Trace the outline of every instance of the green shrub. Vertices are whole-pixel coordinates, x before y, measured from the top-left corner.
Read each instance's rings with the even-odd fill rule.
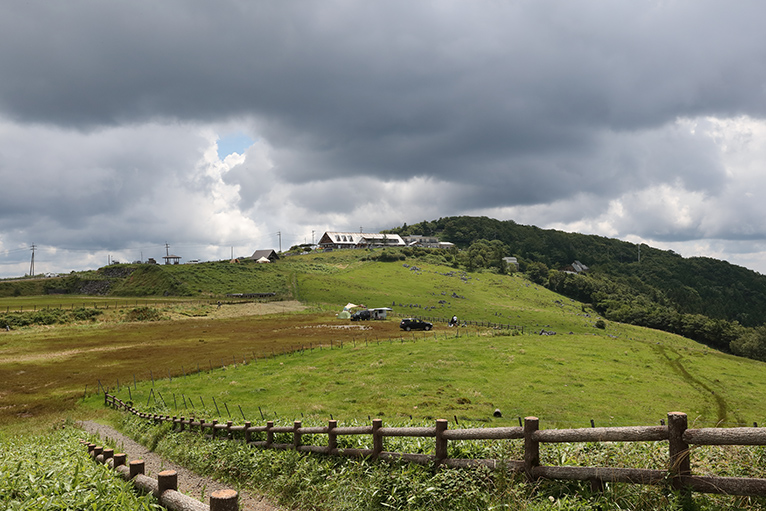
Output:
[[[72,319],[79,321],[93,321],[104,312],[100,310],[80,307],[69,312]]]
[[[159,310],[149,307],[139,307],[131,310],[127,313],[125,317],[126,321],[158,321],[163,319],[163,315],[161,314]]]

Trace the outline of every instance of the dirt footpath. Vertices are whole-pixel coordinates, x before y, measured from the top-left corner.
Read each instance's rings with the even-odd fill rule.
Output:
[[[204,496],[205,503],[209,504],[209,495],[216,490],[232,488],[211,478],[201,476],[192,471],[164,459],[155,453],[112,428],[92,421],[78,422],[78,426],[89,433],[98,435],[103,440],[113,442],[117,451],[126,453],[128,461],[142,459],[145,463],[145,473],[149,476],[154,476],[164,470],[175,470],[178,474],[178,491],[199,500]],[[239,492],[240,511],[287,511],[283,508],[279,508],[262,496]]]

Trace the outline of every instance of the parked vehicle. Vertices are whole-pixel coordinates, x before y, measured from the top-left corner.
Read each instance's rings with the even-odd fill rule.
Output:
[[[351,321],[370,320],[371,318],[371,312],[368,310],[360,310],[362,311],[358,311],[351,315]]]
[[[415,330],[423,330],[428,331],[432,329],[433,325],[432,323],[415,318],[404,318],[400,323],[400,328],[406,331]]]

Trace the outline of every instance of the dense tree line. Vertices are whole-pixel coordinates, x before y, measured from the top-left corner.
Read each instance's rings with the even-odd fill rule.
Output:
[[[766,276],[728,262],[702,257],[684,258],[673,252],[599,236],[550,230],[482,217],[447,217],[393,229],[388,232],[404,235],[418,234],[438,237],[463,249],[454,257],[453,264],[472,270],[486,268],[501,272],[509,271],[501,258],[511,255],[518,257],[521,270],[533,281],[564,295],[589,304],[606,319],[648,327],[679,334],[718,349],[766,361]],[[579,260],[590,268],[589,274],[574,274],[560,270]]]
[[[648,294],[664,300],[663,304],[681,313],[696,314],[729,321],[752,327],[766,324],[766,276],[748,269],[710,258],[698,257],[684,258],[676,253],[605,237],[551,230],[483,217],[448,217],[407,225],[387,231],[403,235],[414,234],[437,236],[442,240],[452,242],[462,249],[469,249],[473,243],[480,240],[503,243],[507,248],[505,255],[517,256],[524,272],[528,264],[541,263],[551,269],[559,270],[579,260],[590,268],[593,274],[607,276],[616,282],[631,287],[639,287]]]

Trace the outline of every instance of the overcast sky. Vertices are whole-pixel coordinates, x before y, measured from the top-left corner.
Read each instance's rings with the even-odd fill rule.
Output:
[[[249,255],[256,249],[288,246],[318,239],[325,230],[371,231],[454,215],[483,215],[542,227],[597,234],[674,250],[685,256],[708,255],[766,273],[766,171],[766,3],[760,0],[715,1],[701,0],[490,0],[144,1],[46,1],[0,2],[0,277],[23,275],[30,271],[31,247],[35,243],[35,273],[77,270],[165,255],[165,243],[184,260]]]

